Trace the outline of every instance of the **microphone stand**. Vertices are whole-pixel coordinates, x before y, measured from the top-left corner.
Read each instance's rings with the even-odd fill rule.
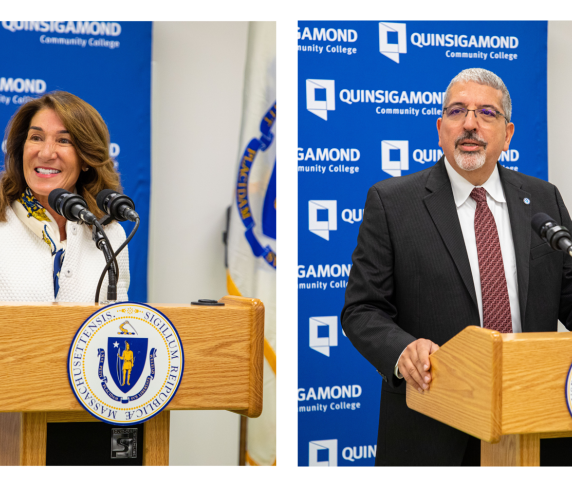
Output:
[[[92,238],[98,249],[102,251],[106,260],[108,271],[108,278],[107,301],[96,304],[109,304],[117,302],[117,287],[118,271],[114,257],[114,252],[104,231],[102,225],[110,223],[113,219],[106,215],[94,224],[92,232]],[[96,301],[99,301],[99,294],[97,292]]]
[[[103,270],[99,280],[96,293],[96,297],[95,301],[98,302],[100,289],[106,272],[114,262],[117,266],[116,259],[121,252],[133,238],[140,225],[140,218],[137,216],[134,227],[124,242],[118,248],[113,255],[113,260],[107,262],[107,263]]]

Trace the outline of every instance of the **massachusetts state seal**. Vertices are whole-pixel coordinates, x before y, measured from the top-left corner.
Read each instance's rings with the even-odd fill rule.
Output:
[[[148,305],[128,302],[123,302],[104,307],[88,318],[78,330],[72,342],[68,357],[68,374],[71,388],[81,405],[91,414],[100,420],[115,425],[137,424],[146,421],[164,409],[176,393],[182,377],[184,366],[183,347],[176,329],[166,316]]]
[[[572,416],[572,365],[571,365],[568,372],[566,379],[565,392],[566,402],[568,409],[569,412]]]

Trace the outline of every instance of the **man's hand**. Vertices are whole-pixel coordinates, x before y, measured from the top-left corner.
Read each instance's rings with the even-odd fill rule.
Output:
[[[398,362],[399,371],[407,382],[418,389],[420,393],[428,389],[431,381],[430,365],[429,355],[439,349],[438,345],[426,339],[418,339],[408,345],[402,354]]]

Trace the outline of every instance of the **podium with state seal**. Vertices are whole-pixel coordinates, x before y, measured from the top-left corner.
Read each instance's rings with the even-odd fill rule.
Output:
[[[470,325],[446,343],[430,356],[432,380],[429,390],[421,393],[407,383],[406,401],[410,408],[480,439],[481,443],[481,466],[540,466],[540,440],[572,437],[572,334],[556,332],[503,333]]]
[[[47,465],[47,459],[56,457],[60,448],[76,452],[89,451],[91,441],[88,427],[110,426],[113,436],[104,438],[105,451],[97,453],[110,460],[103,464],[115,465],[136,463],[121,463],[121,457],[128,452],[143,465],[169,465],[170,410],[228,410],[251,418],[258,417],[262,411],[264,331],[264,307],[260,300],[227,295],[218,301],[186,305],[142,305],[117,303],[103,314],[101,306],[72,303],[0,303],[0,371],[0,465]],[[152,339],[142,338],[145,315],[164,347],[153,345]],[[58,438],[52,425],[86,424],[85,434],[71,434],[59,427]],[[53,464],[78,464],[64,458]],[[171,322],[177,330],[172,334],[164,322]],[[104,324],[114,336],[103,337]]]

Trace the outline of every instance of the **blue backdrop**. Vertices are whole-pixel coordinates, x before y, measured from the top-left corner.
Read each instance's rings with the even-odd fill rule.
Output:
[[[547,22],[337,22],[298,22],[298,220],[298,261],[299,464],[317,466],[356,466],[373,465],[376,450],[381,378],[375,370],[353,347],[342,331],[339,317],[368,188],[380,180],[422,170],[434,164],[443,155],[438,145],[436,121],[440,117],[444,93],[451,79],[462,70],[471,67],[482,67],[497,73],[508,87],[512,98],[515,133],[510,149],[500,160],[505,167],[544,179],[548,178],[546,104]]]
[[[110,134],[110,152],[116,161],[124,192],[133,199],[141,219],[140,228],[129,246],[131,279],[129,299],[146,303],[147,297],[147,264],[149,217],[150,167],[151,48],[152,22],[62,22],[52,21],[22,22],[2,21],[0,29],[0,47],[2,62],[0,68],[0,126],[5,127],[16,110],[29,99],[54,90],[63,90],[75,94],[96,108],[107,124]],[[131,231],[133,223],[123,223],[127,234]]]

